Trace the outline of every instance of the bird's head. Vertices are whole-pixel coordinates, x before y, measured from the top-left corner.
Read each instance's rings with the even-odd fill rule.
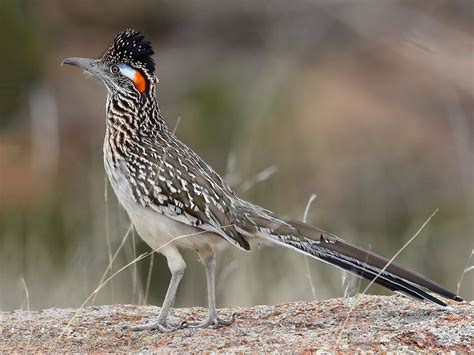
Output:
[[[154,54],[150,42],[146,40],[143,34],[132,29],[128,29],[119,33],[104,54],[98,59],[94,59],[74,57],[65,59],[62,64],[74,65],[80,67],[89,75],[95,76],[102,81],[107,88],[110,94],[121,93],[125,93],[129,95],[148,95],[154,92],[154,86],[158,79],[154,76],[155,65],[151,56]]]

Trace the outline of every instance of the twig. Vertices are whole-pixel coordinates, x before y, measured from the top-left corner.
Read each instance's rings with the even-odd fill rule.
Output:
[[[460,288],[463,281],[464,275],[469,272],[474,270],[474,265],[472,266],[468,266],[471,259],[474,255],[474,249],[472,249],[470,254],[468,258],[464,267],[464,269],[460,277],[459,281],[457,285],[457,294],[458,296],[460,292]]]
[[[305,264],[306,268],[306,276],[308,279],[311,289],[314,301],[315,300],[317,299],[316,294],[315,287],[313,282],[310,268],[309,263],[308,256],[304,255]],[[307,223],[307,218],[312,202],[316,199],[317,195],[313,193],[310,197],[308,201],[304,212],[303,221],[305,223]]]
[[[101,278],[99,282],[99,285],[103,282],[109,271],[110,270],[112,269],[112,265],[114,261],[118,255],[130,233],[133,228],[133,225],[131,224],[127,231],[122,239],[120,244],[113,256],[109,261],[109,263]],[[96,296],[94,296],[91,302],[93,303],[95,300]]]
[[[236,163],[236,156],[234,152],[230,151],[227,158],[226,168],[226,172],[224,175],[224,179],[230,186],[237,185],[239,184],[235,183],[239,180],[238,179],[235,173]]]
[[[247,192],[257,184],[264,181],[268,179],[278,171],[278,167],[274,165],[271,165],[263,170],[253,177],[248,179],[241,184],[241,191],[243,192]]]
[[[138,277],[137,270],[137,265],[135,264],[133,265],[132,276],[132,303],[136,304],[137,302],[139,305],[139,300],[136,299],[137,283],[137,275]],[[132,232],[132,246],[133,258],[136,258],[136,247],[135,234],[135,230],[133,227]]]
[[[110,238],[109,221],[108,199],[108,179],[106,175],[105,174],[104,185],[104,196],[105,204],[106,234],[106,238],[108,254],[109,264],[110,268],[112,268],[112,262],[113,264],[112,255],[112,251]],[[114,302],[114,290],[113,283],[111,283],[112,301],[113,304]]]
[[[26,305],[28,313],[30,312],[30,302],[29,291],[27,285],[23,276],[22,275],[21,279],[23,287],[25,291],[26,299]],[[31,321],[31,319],[29,319],[28,322],[30,331],[28,343],[29,345],[31,340],[33,332],[33,327]]]
[[[363,295],[365,294],[370,287],[375,281],[393,262],[404,249],[419,235],[424,228],[438,211],[438,207],[427,219],[414,235],[403,245],[387,263],[380,271],[363,291],[359,296],[357,296],[355,302],[350,309],[341,327],[341,331],[339,333],[338,337],[334,346],[334,350],[335,352],[340,341],[348,320],[351,314],[355,308],[359,300],[360,295]]]
[[[152,253],[150,259],[149,267],[148,272],[146,284],[144,299],[144,304],[146,305],[148,301],[149,291],[150,290],[151,278],[153,269],[155,253]]]
[[[30,301],[28,288],[25,281],[24,277],[22,275],[21,279],[22,285],[24,289],[26,298],[26,306],[28,313],[30,310]]]

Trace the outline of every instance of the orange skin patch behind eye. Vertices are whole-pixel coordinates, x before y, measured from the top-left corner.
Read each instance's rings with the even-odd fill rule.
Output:
[[[145,79],[141,73],[137,70],[135,70],[132,78],[131,79],[134,84],[135,88],[141,93],[143,93],[144,92],[146,87],[146,83]]]

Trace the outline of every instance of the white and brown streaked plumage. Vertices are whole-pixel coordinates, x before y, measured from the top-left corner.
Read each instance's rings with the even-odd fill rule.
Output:
[[[79,66],[88,73],[98,77],[108,89],[104,151],[104,160],[106,171],[117,197],[128,213],[139,235],[154,249],[158,249],[167,259],[172,276],[162,309],[156,323],[137,326],[132,329],[157,329],[161,331],[170,331],[180,326],[170,326],[167,317],[185,268],[185,263],[177,248],[184,247],[196,249],[205,265],[208,285],[209,317],[202,322],[184,326],[203,326],[231,324],[233,320],[223,320],[217,317],[215,305],[214,278],[215,267],[214,246],[226,241],[243,250],[249,250],[251,241],[268,241],[288,247],[371,280],[391,290],[402,292],[418,299],[425,299],[444,306],[443,302],[426,291],[431,291],[449,299],[458,301],[462,299],[423,276],[395,264],[387,265],[388,259],[350,244],[335,236],[313,226],[297,221],[290,220],[239,198],[218,174],[170,131],[160,112],[156,98],[155,87],[157,80],[154,74],[153,50],[142,34],[133,30],[127,30],[118,34],[112,44],[100,59],[68,58],[63,63]],[[172,240],[183,235],[188,237]]]

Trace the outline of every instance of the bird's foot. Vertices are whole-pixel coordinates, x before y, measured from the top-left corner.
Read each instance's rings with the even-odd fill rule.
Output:
[[[237,313],[234,313],[231,318],[231,319],[226,320],[226,319],[219,318],[216,314],[213,315],[209,315],[205,320],[201,321],[186,321],[182,322],[181,327],[182,328],[203,328],[212,327],[217,328],[221,326],[226,326],[230,325],[234,323],[237,317]]]
[[[133,331],[156,330],[162,333],[170,333],[182,328],[182,323],[179,318],[170,316],[172,317],[168,317],[168,321],[166,320],[160,320],[153,322],[153,321],[138,325],[134,326],[124,326],[123,329],[128,329]]]

